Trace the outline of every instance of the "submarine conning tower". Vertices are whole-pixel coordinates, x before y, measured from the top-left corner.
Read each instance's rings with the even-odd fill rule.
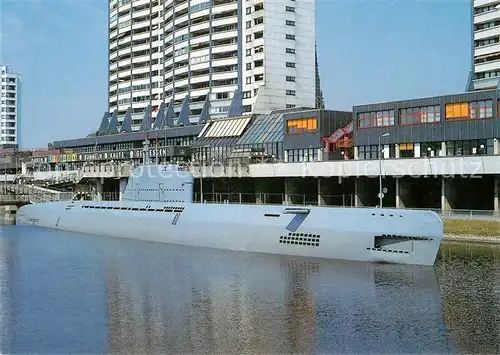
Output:
[[[194,176],[187,170],[178,165],[143,165],[133,169],[126,186],[123,198],[124,201],[166,202],[173,203],[177,202],[188,203],[193,203],[193,192]]]

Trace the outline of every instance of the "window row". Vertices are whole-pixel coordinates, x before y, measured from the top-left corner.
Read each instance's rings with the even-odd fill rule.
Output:
[[[361,128],[379,127],[394,126],[394,121],[395,115],[394,110],[385,110],[383,111],[377,111],[362,113],[358,113],[358,127]]]
[[[493,117],[493,100],[482,100],[480,101],[452,103],[445,105],[445,120],[474,119],[485,119]],[[439,105],[408,108],[399,109],[399,124],[406,125],[441,122],[442,121],[441,106]],[[395,110],[384,110],[382,111],[377,111],[361,113],[357,113],[358,128],[386,127],[395,125]]]
[[[297,149],[287,150],[287,162],[291,163],[296,162],[310,162],[319,161],[320,159],[318,149],[308,148],[306,149]]]
[[[408,143],[399,143],[399,158],[414,158],[446,156],[459,156],[484,155],[493,153],[493,143],[485,139],[477,139],[479,140],[446,141],[444,145],[440,142]],[[378,145],[371,145],[367,146],[358,146],[358,160],[378,159]],[[396,158],[396,144],[390,144],[387,151],[387,146],[381,150],[382,156],[387,159],[392,159]]]
[[[472,119],[493,118],[493,100],[485,100],[483,101],[467,102],[448,104],[446,106],[446,119]]]
[[[202,165],[216,163],[228,163],[235,152],[239,151],[258,152],[264,152],[264,155],[272,156],[279,161],[283,161],[284,154],[282,142],[276,142],[274,143],[253,143],[238,145],[222,145],[199,148],[193,149],[192,155],[192,159]],[[250,142],[257,142],[262,136],[260,133],[255,136],[247,136]],[[263,156],[259,156],[258,159],[261,160]]]
[[[287,134],[295,134],[312,133],[316,132],[318,128],[317,125],[317,118],[302,118],[298,119],[292,119],[287,121],[286,126],[286,130]]]
[[[400,109],[399,121],[401,125],[412,124],[427,123],[438,122],[441,120],[440,109],[440,105],[432,106]]]

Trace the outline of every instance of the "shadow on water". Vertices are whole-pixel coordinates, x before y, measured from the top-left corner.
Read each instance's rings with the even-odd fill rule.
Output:
[[[462,290],[463,283],[452,281],[459,274],[467,274],[469,269],[460,269],[457,263],[447,261],[447,249],[443,248],[436,268],[323,260],[215,250],[64,233],[23,227],[0,228],[0,353],[336,353],[438,353],[475,352],[495,349],[492,334],[488,339],[490,347],[479,348],[480,339],[499,322],[471,319],[476,325],[471,328],[464,325],[462,305],[456,303],[471,301],[464,294],[476,292]],[[495,304],[490,293],[476,299],[477,305],[488,303],[498,308],[498,292]],[[466,343],[461,337],[470,329],[474,330]],[[483,267],[476,271],[488,274]],[[493,292],[490,287],[482,292]]]

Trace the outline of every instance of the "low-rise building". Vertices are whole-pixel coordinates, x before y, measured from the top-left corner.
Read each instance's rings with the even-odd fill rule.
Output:
[[[202,181],[210,181],[212,193],[217,193],[217,179],[222,178],[225,182],[221,188],[229,192],[232,186],[239,191],[255,188],[259,195],[271,193],[286,196],[275,199],[273,203],[284,201],[295,203],[292,196],[307,193],[309,197],[299,197],[297,201],[304,203],[317,199],[318,203],[364,206],[377,206],[381,194],[386,206],[413,208],[432,208],[444,210],[467,209],[500,211],[500,89],[399,101],[354,106],[353,112],[334,111],[321,109],[283,109],[260,115],[230,115],[223,119],[212,120],[208,118],[189,116],[189,123],[180,116],[175,120],[168,113],[157,121],[165,124],[148,131],[148,113],[143,117],[142,131],[117,133],[115,118],[105,116],[97,135],[79,139],[52,142],[48,147],[57,153],[32,158],[43,169],[56,169],[74,170],[86,165],[98,165],[104,162],[127,162],[141,164],[145,155],[153,162],[185,162],[191,164],[194,174]],[[379,190],[378,176],[383,176],[383,195]],[[255,178],[237,181],[235,177]],[[149,154],[143,154],[146,146]]]
[[[378,150],[379,138],[383,147],[383,158],[414,158],[479,155],[488,155],[499,154],[500,123],[499,116],[500,90],[492,90],[399,101],[362,105],[353,107],[353,116],[355,120],[354,136],[355,142],[355,159],[378,159]]]

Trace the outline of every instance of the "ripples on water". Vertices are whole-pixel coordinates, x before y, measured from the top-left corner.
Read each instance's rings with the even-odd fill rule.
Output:
[[[0,353],[328,353],[500,353],[500,341],[500,247],[468,247],[444,244],[435,268],[321,260],[215,250],[64,233],[26,227],[7,227],[0,230]]]

